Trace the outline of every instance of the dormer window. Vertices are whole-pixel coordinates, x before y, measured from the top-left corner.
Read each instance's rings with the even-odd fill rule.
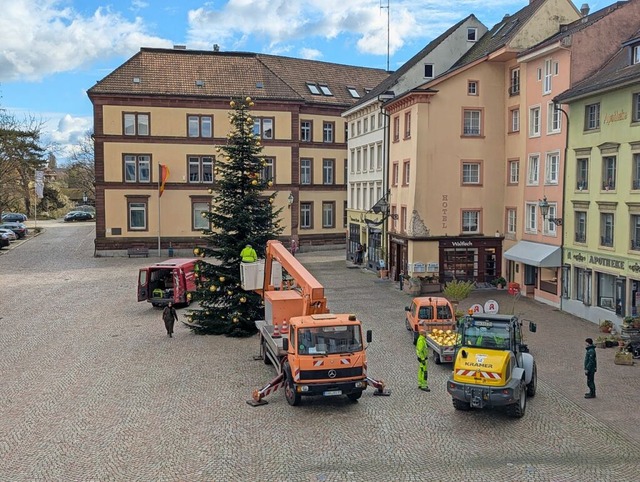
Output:
[[[432,79],[434,76],[434,65],[432,64],[424,64],[424,77],[428,79]]]
[[[310,92],[314,95],[321,95],[321,93],[317,85],[314,83],[307,82],[306,84]]]
[[[636,45],[635,47],[634,45],[632,52],[633,52],[632,59],[632,64],[640,64],[640,45]]]
[[[325,96],[333,96],[332,92],[331,91],[327,85],[321,84],[319,85],[320,89]]]
[[[472,42],[478,41],[477,40],[477,28],[468,27],[467,30],[467,41]]]
[[[348,91],[353,98],[360,98],[360,96],[355,87],[347,87]]]

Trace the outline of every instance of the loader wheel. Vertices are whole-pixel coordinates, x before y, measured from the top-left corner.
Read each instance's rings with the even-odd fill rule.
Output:
[[[527,386],[527,393],[528,397],[534,397],[536,393],[537,385],[537,367],[534,361],[532,373],[532,377],[530,382]]]
[[[453,398],[452,400],[454,408],[457,410],[463,411],[467,411],[471,408],[469,403],[464,401]]]
[[[524,415],[526,410],[527,396],[527,388],[522,379],[520,390],[520,398],[518,402],[507,407],[507,411],[509,415],[514,418],[522,418]]]
[[[289,405],[294,406],[298,405],[301,400],[301,395],[295,391],[295,389],[289,365],[288,364],[284,366],[285,376],[285,381],[284,385],[285,397]]]
[[[360,392],[356,392],[347,394],[348,399],[353,402],[357,402],[361,397],[362,395],[362,391],[358,391]]]
[[[442,362],[440,357],[439,354],[438,354],[434,352],[433,355],[434,362],[436,365],[440,365]]]

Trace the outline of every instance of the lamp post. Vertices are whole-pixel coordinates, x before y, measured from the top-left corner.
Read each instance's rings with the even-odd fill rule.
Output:
[[[291,209],[291,207],[294,201],[294,197],[292,193],[293,192],[290,192],[287,198],[288,208]]]
[[[547,219],[549,211],[550,206],[545,195],[541,201],[540,199],[538,205],[540,209],[543,219]],[[548,221],[556,225],[557,226],[561,226],[563,223],[563,219],[559,218],[549,217]]]

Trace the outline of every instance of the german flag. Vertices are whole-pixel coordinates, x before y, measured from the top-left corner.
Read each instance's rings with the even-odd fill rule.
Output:
[[[159,197],[161,197],[165,189],[165,185],[170,173],[168,167],[168,166],[160,164],[159,165],[160,172],[159,193]]]

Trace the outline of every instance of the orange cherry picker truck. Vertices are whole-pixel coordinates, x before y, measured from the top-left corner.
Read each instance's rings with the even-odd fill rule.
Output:
[[[261,293],[265,307],[265,319],[256,321],[260,342],[260,354],[256,358],[274,366],[277,376],[263,388],[254,390],[252,398],[246,402],[253,406],[267,404],[263,398],[284,386],[285,397],[290,406],[299,405],[302,396],[346,396],[353,401],[357,401],[369,384],[376,389],[373,395],[390,395],[382,381],[374,380],[367,375],[367,363],[361,322],[352,314],[331,314],[328,309],[323,287],[293,255],[279,241],[271,240],[267,243],[265,260],[254,263],[241,263],[242,288],[246,290],[254,290]],[[366,334],[367,343],[371,342],[371,329]]]

